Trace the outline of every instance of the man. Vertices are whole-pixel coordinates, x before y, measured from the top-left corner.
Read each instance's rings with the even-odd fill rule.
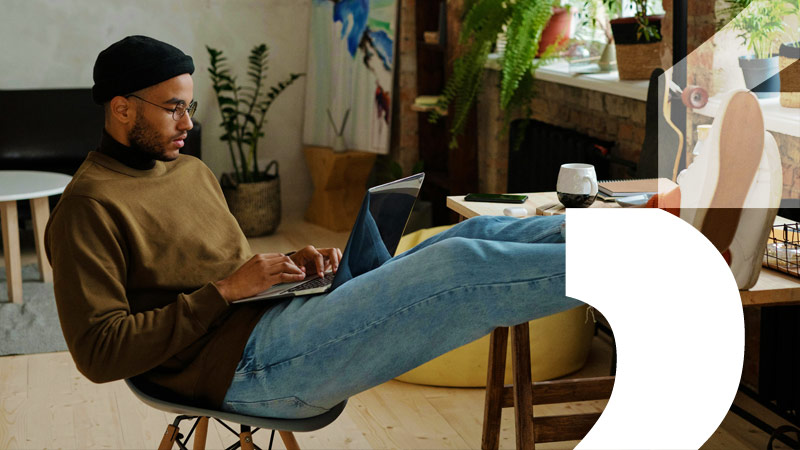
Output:
[[[315,416],[349,396],[375,386],[437,356],[489,333],[496,326],[509,326],[574,307],[580,303],[564,296],[565,258],[562,217],[516,219],[504,217],[471,219],[325,294],[279,301],[231,305],[232,301],[256,294],[279,282],[303,280],[305,274],[339,267],[340,250],[307,247],[290,256],[275,253],[254,255],[227,207],[215,177],[200,160],[179,154],[197,104],[193,101],[193,60],[175,47],[144,36],[131,36],[111,46],[99,54],[94,69],[93,99],[105,108],[105,128],[99,150],[90,153],[54,209],[46,231],[46,250],[54,270],[56,299],[64,336],[78,369],[95,383],[137,376],[137,381],[181,397],[186,402],[254,415],[291,418]]]

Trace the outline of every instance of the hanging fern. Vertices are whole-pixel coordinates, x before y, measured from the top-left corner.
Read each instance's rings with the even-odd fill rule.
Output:
[[[534,61],[539,49],[539,43],[542,32],[552,14],[551,2],[533,1],[526,1],[522,0],[515,7],[515,12],[507,28],[507,41],[505,53],[503,60],[503,74],[501,88],[501,105],[503,109],[507,108],[513,95],[516,91],[523,76],[534,68]]]
[[[454,63],[452,74],[443,91],[437,110],[446,110],[452,105],[451,148],[457,147],[457,139],[463,132],[470,110],[482,88],[488,57],[500,33],[507,32],[507,45],[502,62],[501,97],[501,107],[506,111],[509,106],[516,107],[528,104],[533,94],[532,83],[532,72],[535,68],[541,34],[552,14],[553,0],[468,0],[459,41],[464,47],[463,53]],[[439,120],[442,116],[434,110],[429,117],[432,122]]]

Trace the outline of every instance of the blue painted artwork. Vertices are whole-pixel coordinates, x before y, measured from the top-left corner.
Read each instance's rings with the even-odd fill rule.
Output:
[[[341,130],[348,149],[388,154],[390,132],[395,38],[396,0],[314,0],[312,4],[304,137],[305,145],[330,146]]]
[[[355,57],[363,35],[367,28],[367,21],[369,10],[369,0],[342,0],[334,3],[333,20],[342,23],[342,39],[346,37],[350,54]]]

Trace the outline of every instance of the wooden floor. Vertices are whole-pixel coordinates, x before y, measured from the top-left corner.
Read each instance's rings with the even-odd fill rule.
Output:
[[[71,449],[127,448],[133,449],[156,448],[166,427],[174,418],[151,408],[136,400],[122,381],[99,385],[93,384],[78,373],[67,352],[0,357],[0,449],[62,448]],[[442,388],[416,385],[391,381],[351,398],[344,412],[336,422],[320,431],[296,434],[301,448],[406,448],[420,449],[479,448],[483,413],[484,389]],[[310,243],[320,246],[344,246],[347,233],[334,233],[298,220],[286,220],[274,236],[250,240],[254,252],[289,251]],[[730,412],[703,449],[764,449],[768,439],[767,435]],[[611,344],[601,336],[595,338],[588,363],[576,376],[607,375],[610,366]],[[604,402],[581,402],[536,408],[535,414],[601,411]],[[234,442],[230,433],[217,423],[209,428],[208,448],[224,448]],[[507,410],[503,413],[501,448],[514,448],[513,411]],[[736,403],[757,411],[772,426],[785,423],[740,395]],[[35,262],[32,243],[23,237],[23,264]],[[542,449],[571,449],[578,443],[571,442],[536,445]],[[265,449],[269,438],[268,431],[259,431],[255,436],[255,443]],[[276,438],[275,448],[284,448],[280,439]],[[691,413],[692,405],[686,405],[687,413]],[[777,444],[776,449],[789,447]]]

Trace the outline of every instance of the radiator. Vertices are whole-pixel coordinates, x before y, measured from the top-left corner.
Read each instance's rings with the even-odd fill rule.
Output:
[[[558,173],[561,165],[567,163],[585,163],[594,165],[599,180],[609,179],[611,159],[608,154],[614,143],[593,138],[577,132],[530,119],[521,119],[511,123],[508,180],[508,193],[555,191]],[[515,151],[514,146],[518,141],[521,132],[524,138]]]

